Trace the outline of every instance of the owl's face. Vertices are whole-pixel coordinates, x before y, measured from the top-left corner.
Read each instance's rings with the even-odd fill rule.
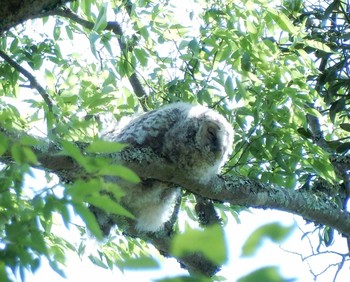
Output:
[[[199,144],[205,148],[208,153],[212,153],[216,161],[220,159],[225,158],[231,153],[232,139],[232,131],[230,130],[230,126],[226,125],[226,120],[209,120],[205,118],[202,123],[199,131],[197,136]]]

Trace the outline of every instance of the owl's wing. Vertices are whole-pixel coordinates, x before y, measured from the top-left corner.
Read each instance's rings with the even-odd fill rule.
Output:
[[[110,118],[110,116],[103,116],[104,120],[101,120],[102,128],[100,135],[102,139],[124,143],[139,147],[149,147],[156,151],[160,149],[164,141],[164,136],[175,124],[181,120],[181,111],[177,108],[173,107],[169,107],[148,112],[135,117],[128,118],[124,118],[119,122]]]

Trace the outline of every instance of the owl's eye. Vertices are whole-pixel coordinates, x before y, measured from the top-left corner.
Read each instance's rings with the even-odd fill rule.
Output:
[[[208,138],[212,141],[216,140],[217,136],[216,135],[217,130],[213,127],[210,126],[207,128]]]

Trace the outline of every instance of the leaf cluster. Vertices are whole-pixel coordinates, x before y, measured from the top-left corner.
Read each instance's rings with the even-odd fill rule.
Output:
[[[30,25],[16,27],[0,38],[0,48],[10,54],[12,59],[29,70],[42,83],[52,105],[48,104],[33,88],[29,79],[4,60],[0,64],[0,129],[29,129],[60,144],[64,155],[72,157],[87,173],[87,177],[65,185],[64,194],[57,195],[52,185],[28,195],[25,176],[32,173],[31,166],[37,163],[37,157],[30,148],[32,140],[23,140],[13,145],[0,131],[0,156],[9,151],[14,162],[0,168],[0,238],[0,281],[6,281],[8,268],[24,277],[24,269],[37,270],[42,256],[47,257],[53,268],[60,273],[66,248],[84,254],[85,248],[83,243],[76,247],[51,232],[55,214],[60,214],[66,226],[71,222],[70,207],[81,217],[94,235],[102,237],[95,219],[87,207],[87,202],[108,212],[133,217],[117,203],[122,195],[121,189],[104,181],[103,176],[120,177],[127,181],[136,182],[139,178],[129,170],[104,158],[103,154],[121,150],[122,146],[94,140],[98,131],[95,118],[99,113],[112,112],[119,118],[143,108],[152,109],[169,102],[181,101],[205,104],[216,109],[234,125],[234,152],[223,173],[236,173],[289,189],[311,186],[321,177],[331,183],[344,183],[329,156],[346,156],[349,149],[349,99],[348,47],[349,31],[348,4],[338,0],[326,5],[302,3],[302,1],[284,1],[277,5],[264,0],[224,1],[207,1],[179,18],[176,6],[166,1],[111,1],[107,4],[97,0],[73,1],[68,7],[78,18],[52,17],[47,17],[34,23],[43,30],[34,38]],[[154,267],[155,261],[143,258],[144,242],[118,237],[118,244],[108,241],[97,254],[89,257],[92,262],[104,268],[112,268],[115,264],[121,269],[137,265]],[[220,241],[218,251],[212,253],[203,242],[210,242],[221,233],[217,230],[185,232],[174,244],[174,254],[180,254],[198,250],[208,254],[216,264],[226,259],[224,239]],[[250,237],[243,249],[245,254],[255,253],[263,237],[281,240],[290,230],[275,223],[259,230]],[[129,78],[136,74],[140,79],[148,95],[140,98]],[[92,142],[84,153],[73,143],[77,139],[82,142]],[[308,117],[318,118],[321,134],[317,134]],[[235,207],[217,204],[222,214],[227,210],[236,215]],[[124,30],[122,34],[111,28],[111,20],[116,20]],[[332,231],[325,229],[324,243],[332,242]],[[330,189],[325,198],[335,201],[337,191]],[[111,193],[116,201],[112,200],[101,191]],[[88,153],[101,154],[98,158],[91,158]],[[196,244],[184,244],[195,241],[193,237],[200,238]],[[276,274],[274,270],[266,269],[264,273]]]

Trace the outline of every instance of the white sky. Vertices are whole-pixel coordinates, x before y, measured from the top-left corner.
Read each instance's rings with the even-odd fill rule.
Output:
[[[306,256],[312,253],[309,242],[306,238],[301,239],[304,233],[297,228],[289,238],[280,245],[265,239],[263,245],[253,257],[247,258],[241,258],[241,249],[248,236],[260,226],[273,222],[279,222],[284,226],[289,226],[295,223],[304,231],[310,231],[314,229],[313,223],[306,225],[304,220],[299,217],[288,213],[271,210],[264,210],[252,209],[251,212],[242,212],[240,216],[241,224],[237,224],[234,219],[230,218],[229,223],[225,229],[228,247],[229,260],[218,274],[226,277],[228,281],[235,281],[239,278],[261,267],[268,266],[278,266],[283,277],[288,278],[297,278],[297,281],[304,282],[313,281],[313,277],[310,272],[309,264],[314,273],[320,273],[329,265],[340,261],[340,257],[330,254],[321,255],[310,260],[302,262],[300,256],[291,253],[300,253]],[[178,263],[173,259],[161,258],[160,269],[144,271],[126,271],[122,274],[117,268],[112,271],[98,267],[91,263],[88,257],[91,251],[97,247],[95,241],[92,237],[87,243],[87,250],[82,260],[73,252],[67,253],[67,265],[64,269],[67,279],[62,278],[50,268],[47,261],[43,261],[42,265],[35,274],[27,273],[26,282],[47,282],[49,277],[51,282],[99,281],[109,282],[120,281],[153,281],[157,279],[181,274],[186,275],[186,271],[180,268]],[[67,230],[57,216],[57,224],[53,229],[56,235],[60,235],[74,245],[78,246],[80,242],[80,236],[75,228]],[[34,187],[39,190],[45,188],[44,173],[36,170],[34,178],[28,176],[26,182],[28,187]],[[347,252],[346,240],[337,235],[336,243],[328,249],[323,247],[320,251],[336,251],[342,253]],[[328,282],[333,280],[336,267],[332,267],[325,273],[318,278],[317,282]],[[338,277],[337,282],[348,282],[350,271],[350,262],[348,262]],[[310,237],[315,247],[318,242],[318,234]],[[80,222],[80,218],[73,218],[74,223]]]
[[[241,258],[241,249],[247,237],[260,226],[267,223],[279,221],[286,225],[291,225],[296,219],[301,225],[304,221],[290,214],[282,212],[253,210],[252,215],[244,211],[240,217],[242,223],[238,224],[232,219],[226,230],[226,234],[229,247],[229,261],[218,274],[227,278],[227,281],[235,281],[240,277],[252,271],[264,266],[279,266],[282,276],[286,278],[297,278],[297,281],[313,281],[313,277],[310,272],[308,264],[302,261],[298,255],[289,253],[284,250],[300,253],[307,255],[311,254],[309,244],[306,239],[301,240],[303,233],[297,229],[291,237],[280,246],[268,240],[265,241],[262,247],[255,256],[248,258]],[[28,274],[26,282],[46,282],[49,276],[51,282],[96,281],[112,282],[113,281],[153,281],[156,279],[187,273],[178,264],[174,259],[165,259],[160,263],[162,268],[148,271],[125,271],[124,274],[116,269],[113,271],[100,268],[92,264],[87,257],[88,253],[81,261],[75,253],[69,253],[65,271],[67,279],[62,278],[51,269],[46,262],[35,274]],[[330,264],[334,263],[340,259],[329,254],[321,256],[310,262],[312,269],[315,273],[321,272],[323,268]],[[318,282],[328,282],[333,280],[334,274],[337,268],[333,267],[327,272],[318,278]],[[345,238],[336,238],[337,246],[332,246],[332,250],[337,249],[340,253],[346,250]],[[348,281],[350,272],[345,271],[346,267],[349,271],[349,262],[338,277],[338,282]],[[66,233],[66,236],[72,237],[71,231]],[[316,243],[318,239],[317,236],[313,236]],[[310,228],[303,226],[306,230]],[[74,243],[78,244],[78,240]]]

